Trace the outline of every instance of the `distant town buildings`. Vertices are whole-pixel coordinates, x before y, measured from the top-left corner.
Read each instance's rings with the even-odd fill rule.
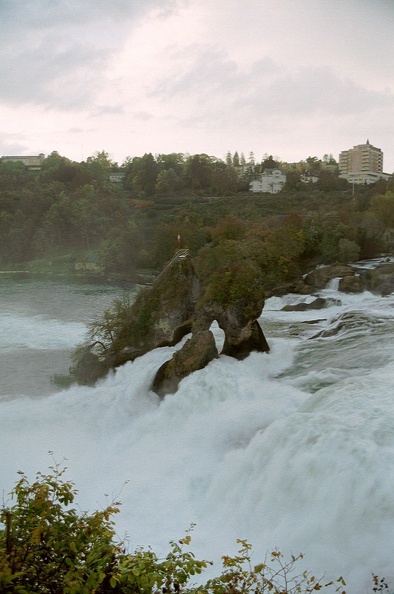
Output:
[[[120,183],[124,180],[125,174],[125,172],[123,171],[111,171],[109,175],[109,181],[112,183]]]
[[[311,183],[317,183],[319,179],[319,176],[313,173],[306,171],[300,175],[300,181],[304,183],[310,184]]]
[[[40,170],[45,159],[45,155],[41,152],[39,155],[27,156],[2,156],[1,159],[4,162],[22,162],[25,166],[27,170],[32,171]]]
[[[249,184],[250,191],[256,193],[266,193],[275,194],[281,192],[286,182],[286,171],[298,174],[301,182],[305,184],[313,184],[318,182],[322,171],[329,171],[336,176],[339,169],[339,177],[345,179],[352,184],[371,184],[381,180],[388,181],[393,176],[383,172],[383,153],[381,149],[374,146],[367,139],[366,143],[357,145],[350,149],[342,151],[339,156],[339,163],[337,164],[332,155],[324,155],[332,158],[320,160],[315,157],[310,157],[305,161],[297,163],[281,163],[286,170],[279,168],[279,162],[275,162],[271,156],[260,165],[255,166],[253,154],[248,165],[243,156],[240,160],[236,152],[233,159],[228,153],[228,161],[240,179],[250,180],[252,176],[256,176]],[[24,155],[4,156],[0,157],[0,162],[9,162],[22,163],[28,171],[40,171],[45,160],[45,155],[41,153],[37,155]],[[108,178],[111,183],[122,183],[125,176],[125,169],[115,166],[109,170]]]
[[[250,190],[253,192],[264,192],[273,194],[278,193],[282,190],[284,185],[286,182],[286,173],[280,169],[276,168],[274,169],[266,168],[258,179],[253,180],[250,184]]]
[[[369,184],[374,183],[381,179],[388,180],[391,175],[383,173],[383,153],[381,149],[373,146],[368,141],[364,144],[356,145],[351,149],[342,151],[339,156],[339,177],[346,179],[348,182],[358,184],[364,183]]]

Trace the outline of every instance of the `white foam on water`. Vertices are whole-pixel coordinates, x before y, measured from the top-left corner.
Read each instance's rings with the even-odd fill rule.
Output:
[[[319,348],[326,358],[339,345],[343,362],[347,353],[339,337],[311,340],[301,337],[267,336],[272,351],[268,354],[254,353],[242,362],[223,356],[181,382],[178,392],[161,400],[149,389],[157,368],[172,356],[174,348],[160,348],[124,366],[92,388],[78,386],[40,398],[22,396],[0,403],[0,474],[4,491],[9,491],[16,482],[19,468],[33,478],[37,470],[45,471],[52,462],[50,450],[58,461],[66,457],[67,476],[77,484],[80,508],[92,510],[106,504],[105,493],[124,502],[116,524],[120,539],[128,532],[131,546],[150,545],[159,553],[166,551],[168,540],[181,537],[191,523],[196,523],[191,546],[198,556],[213,560],[236,549],[235,538],[248,538],[254,546],[256,562],[264,558],[266,551],[278,546],[286,554],[304,552],[304,565],[317,574],[326,572],[327,578],[345,576],[350,594],[370,590],[372,571],[394,583],[392,556],[394,548],[394,359],[390,337],[380,329],[379,340],[373,344],[386,358],[375,357],[376,369],[365,365],[339,373],[340,363],[333,357],[331,369],[303,368],[303,348],[306,360],[317,361]],[[312,313],[324,316],[320,326],[329,327],[331,315],[357,308],[390,324],[393,316],[392,300],[369,295],[339,296],[344,305]],[[269,300],[261,325],[303,323],[306,312],[281,312],[278,307],[286,300]],[[304,376],[327,372],[332,383],[311,394],[310,383]],[[33,319],[49,335],[57,336],[59,328],[51,320]],[[357,348],[360,340],[349,336],[349,352]],[[71,329],[78,343],[81,328],[77,325]],[[214,326],[213,332],[219,341],[221,332]],[[374,337],[373,326],[367,331]]]
[[[78,342],[83,340],[86,334],[86,324],[78,322],[67,322],[54,319],[46,319],[43,315],[23,316],[17,315],[13,313],[0,313],[0,327],[2,331],[0,334],[0,350],[9,352],[16,349],[25,348],[42,350],[64,348],[72,348]]]

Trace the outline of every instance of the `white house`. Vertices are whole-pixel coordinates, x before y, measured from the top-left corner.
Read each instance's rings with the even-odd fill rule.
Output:
[[[250,184],[250,190],[253,192],[277,193],[281,191],[283,187],[286,182],[286,173],[278,168],[273,169],[267,168],[263,172],[260,178],[252,181]]]

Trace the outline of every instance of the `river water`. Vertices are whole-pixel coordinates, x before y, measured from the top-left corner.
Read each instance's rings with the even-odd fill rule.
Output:
[[[349,593],[370,592],[372,571],[394,583],[394,296],[380,297],[367,292],[348,296],[331,287],[320,294],[341,301],[319,311],[281,312],[283,305],[306,299],[295,295],[268,299],[260,321],[271,348],[270,354],[252,354],[242,363],[224,356],[182,381],[178,392],[161,400],[149,389],[156,370],[176,349],[160,348],[126,365],[94,387],[56,388],[50,381],[53,374],[67,372],[73,347],[84,339],[88,323],[126,291],[132,294],[137,289],[56,281],[40,282],[6,277],[0,279],[0,477],[5,502],[22,469],[33,480],[37,471],[45,472],[55,462],[66,460],[67,478],[76,483],[80,508],[91,511],[119,498],[123,503],[115,524],[120,539],[127,535],[131,548],[151,545],[158,554],[166,553],[168,540],[181,538],[192,523],[192,549],[197,556],[217,562],[222,555],[237,551],[236,538],[248,538],[255,548],[254,561],[262,561],[267,551],[278,547],[286,555],[304,553],[304,566],[329,578],[346,577]],[[221,330],[213,328],[218,344],[222,341]]]

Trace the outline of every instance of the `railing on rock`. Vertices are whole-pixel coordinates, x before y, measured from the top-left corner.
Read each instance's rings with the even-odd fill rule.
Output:
[[[173,257],[170,261],[161,272],[155,280],[153,284],[156,284],[160,279],[165,272],[175,263],[185,258],[190,254],[190,250],[186,248],[178,250],[177,250]]]

